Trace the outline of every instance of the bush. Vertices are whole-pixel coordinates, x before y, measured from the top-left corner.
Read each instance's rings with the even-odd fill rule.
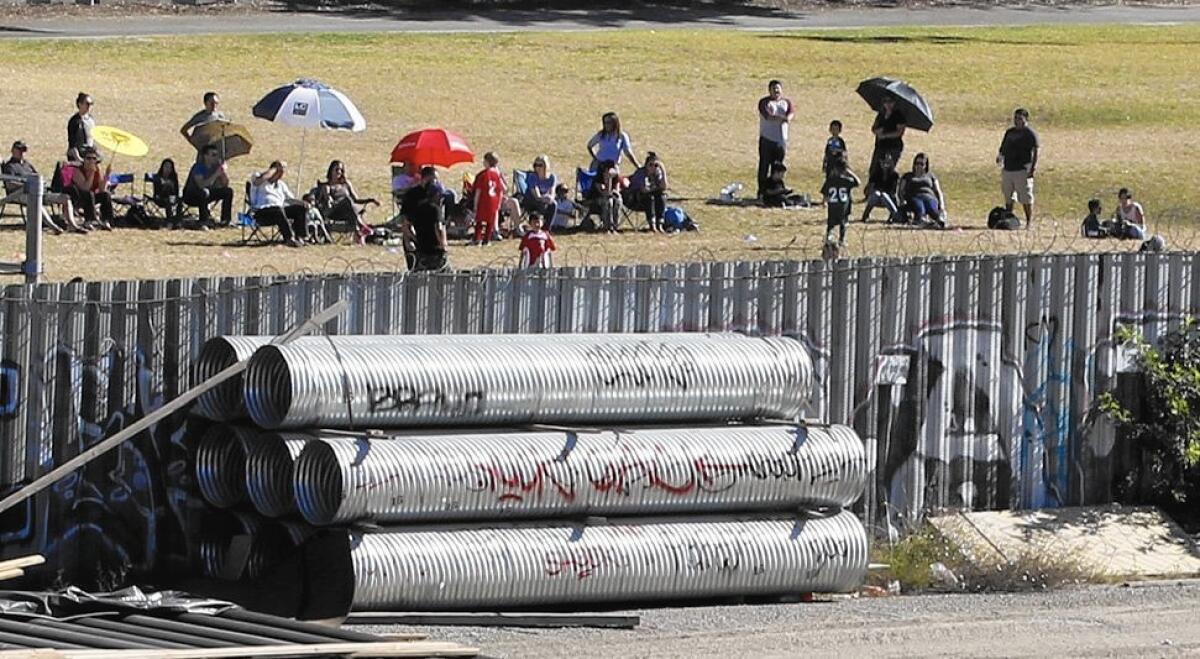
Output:
[[[1032,547],[1014,556],[1002,557],[995,550],[961,548],[948,540],[930,524],[898,542],[876,550],[874,560],[888,564],[887,572],[882,575],[884,582],[873,584],[886,587],[886,580],[899,581],[902,592],[938,591],[943,592],[1020,592],[1049,590],[1065,586],[1109,581],[1098,569],[1065,552]],[[942,564],[941,576],[935,574],[935,564]]]
[[[1200,494],[1200,326],[1194,318],[1187,318],[1180,327],[1164,336],[1158,346],[1150,346],[1140,334],[1123,327],[1117,334],[1118,342],[1132,344],[1141,382],[1138,388],[1141,404],[1132,410],[1110,393],[1103,394],[1099,400],[1100,410],[1116,423],[1118,431],[1142,454],[1128,475],[1125,490],[1129,503],[1150,503],[1173,509],[1184,503],[1195,501]]]

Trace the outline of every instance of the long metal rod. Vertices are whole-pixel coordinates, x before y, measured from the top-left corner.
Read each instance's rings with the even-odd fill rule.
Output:
[[[0,501],[0,514],[50,486],[62,478],[133,437],[186,406],[210,389],[246,370],[248,362],[243,361],[233,365],[197,386],[183,393],[157,410],[143,417],[126,428],[83,452]],[[345,301],[339,301],[272,340],[272,345],[284,345],[299,337],[312,331],[341,314],[348,306]]]
[[[40,175],[35,173],[26,178],[24,184],[26,215],[26,253],[22,268],[26,284],[36,284],[40,283],[43,267],[42,263],[43,247],[41,220],[43,209],[43,194],[42,179]]]

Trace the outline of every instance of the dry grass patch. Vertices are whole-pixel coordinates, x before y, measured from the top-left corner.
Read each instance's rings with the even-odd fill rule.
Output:
[[[332,157],[347,160],[351,177],[367,195],[387,196],[389,149],[403,132],[427,125],[443,125],[462,133],[478,151],[498,150],[506,167],[526,167],[537,153],[548,153],[559,177],[571,178],[602,110],[618,110],[640,154],[651,148],[663,155],[681,202],[704,228],[700,233],[664,238],[645,235],[564,237],[560,265],[748,258],[812,258],[818,255],[824,212],[729,208],[704,205],[728,181],[753,184],[757,140],[754,104],[769,77],[781,77],[802,111],[793,128],[789,180],[798,190],[816,190],[821,148],[829,119],[845,121],[853,166],[863,172],[870,149],[870,113],[852,91],[859,79],[883,73],[907,77],[930,98],[940,121],[931,135],[912,134],[906,154],[928,151],[946,190],[954,231],[930,233],[856,224],[851,231],[849,256],[1133,248],[1128,244],[1086,244],[1074,238],[1087,198],[1099,194],[1111,209],[1118,186],[1134,187],[1150,216],[1153,227],[1177,246],[1191,247],[1195,190],[1200,189],[1200,140],[1190,139],[1190,127],[1200,125],[1200,86],[1187,63],[1200,57],[1200,26],[1043,28],[891,29],[781,33],[672,31],[471,35],[352,34],[120,39],[92,41],[16,41],[0,43],[0,70],[13,91],[0,99],[6,139],[25,138],[44,172],[64,148],[64,126],[80,89],[95,96],[98,121],[128,129],[149,140],[153,152],[143,160],[117,159],[117,169],[151,170],[164,155],[186,162],[190,151],[176,132],[207,88],[221,91],[227,113],[250,126],[258,142],[253,154],[232,163],[238,181],[278,156],[298,165],[300,132],[249,117],[249,108],[269,88],[300,76],[318,77],[349,93],[366,115],[370,129],[361,135],[308,133],[302,187],[312,185]],[[401,256],[379,248],[241,248],[232,234],[121,231],[114,234],[47,239],[47,268],[52,279],[156,277],[358,267],[402,268]],[[1044,221],[1019,237],[980,231],[988,209],[998,202],[998,175],[992,159],[1013,106],[1029,106],[1045,145],[1038,183]],[[516,245],[503,243],[486,249],[455,248],[450,256],[457,267],[515,263]],[[21,235],[0,230],[0,259],[22,251]],[[456,184],[467,168],[459,166],[445,177]]]

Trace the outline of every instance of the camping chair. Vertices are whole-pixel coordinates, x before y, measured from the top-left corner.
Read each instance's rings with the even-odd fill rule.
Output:
[[[585,210],[580,220],[580,226],[586,229],[588,225],[588,219],[592,216],[601,217],[599,205],[596,199],[589,194],[591,188],[598,173],[583,170],[581,167],[576,169],[576,192],[575,199]],[[627,224],[630,229],[637,230],[638,226],[632,217],[630,209],[626,207],[624,194],[622,194],[622,203],[620,204],[618,217],[616,223],[618,230],[622,224]]]
[[[335,244],[343,245],[353,241],[358,231],[358,224],[361,220],[361,215],[355,220],[348,220],[344,219],[334,220],[329,217],[332,204],[321,181],[318,181],[310,191],[315,200],[317,208],[323,219],[323,232]]]
[[[281,233],[278,226],[274,225],[263,226],[258,223],[253,214],[251,201],[252,189],[252,180],[246,180],[244,188],[244,201],[242,210],[237,213],[236,221],[241,232],[241,243],[245,245],[253,242],[261,244],[269,244],[281,239]]]

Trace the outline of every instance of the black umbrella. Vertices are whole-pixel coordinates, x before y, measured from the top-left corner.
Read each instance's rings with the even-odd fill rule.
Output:
[[[919,93],[904,81],[883,77],[878,77],[865,80],[858,85],[857,92],[876,112],[882,111],[884,98],[890,97],[896,100],[894,111],[901,112],[905,119],[905,127],[926,132],[932,128],[934,121],[932,109]]]

